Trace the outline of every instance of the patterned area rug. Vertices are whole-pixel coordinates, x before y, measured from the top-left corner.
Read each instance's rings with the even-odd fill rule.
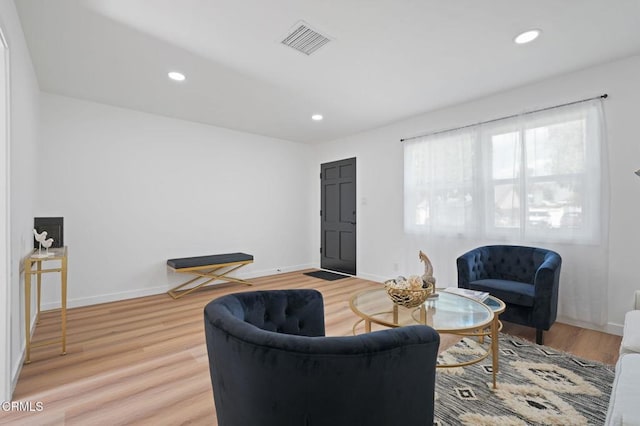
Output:
[[[604,425],[615,367],[584,359],[502,333],[499,344],[499,372],[497,376],[497,390],[492,390],[491,357],[475,364],[460,368],[438,368],[436,376],[435,426],[465,425],[482,426],[519,425]],[[486,349],[490,343],[488,337],[481,346],[476,339],[464,338],[461,342],[442,353],[439,358],[440,363],[453,363],[467,360]]]

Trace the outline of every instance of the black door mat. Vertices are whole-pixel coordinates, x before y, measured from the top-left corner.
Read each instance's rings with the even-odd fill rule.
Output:
[[[349,278],[349,276],[330,272],[326,271],[314,271],[312,272],[308,272],[303,274],[306,275],[325,280],[332,281],[341,279],[345,278]]]

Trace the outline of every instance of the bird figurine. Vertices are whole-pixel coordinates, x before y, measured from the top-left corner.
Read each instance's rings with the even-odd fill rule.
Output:
[[[51,246],[54,240],[53,238],[50,238],[43,241],[42,242],[42,247],[43,245],[46,249],[46,255],[49,256],[49,254],[48,250]]]
[[[425,265],[425,271],[422,277],[423,283],[426,288],[430,283],[433,287],[433,293],[431,297],[436,297],[437,295],[435,291],[436,287],[436,279],[433,275],[433,267],[431,262],[427,255],[423,252],[419,250],[419,258]]]
[[[47,237],[47,231],[42,231],[42,233],[38,233],[36,229],[33,229],[34,236],[36,241],[39,243],[39,247],[38,252],[40,255],[42,246],[43,241],[45,241]]]

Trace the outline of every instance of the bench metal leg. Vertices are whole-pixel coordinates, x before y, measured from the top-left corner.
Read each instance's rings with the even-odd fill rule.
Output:
[[[229,267],[229,265],[225,265],[211,268],[210,270],[189,270],[187,271],[175,270],[175,272],[192,274],[197,276],[175,287],[167,292],[172,298],[177,299],[187,295],[205,285],[217,280],[219,280],[235,282],[251,286],[253,284],[247,281],[226,275],[248,264],[245,262],[235,266],[223,273],[215,273],[220,270]],[[205,279],[206,280],[190,288],[182,290],[181,289],[201,279]]]

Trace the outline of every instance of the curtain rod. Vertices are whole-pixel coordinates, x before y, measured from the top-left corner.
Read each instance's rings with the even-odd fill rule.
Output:
[[[467,128],[489,123],[521,116],[544,111],[562,107],[572,105],[597,99],[606,99],[609,95],[605,93],[605,94],[598,96],[562,104],[526,112],[519,114],[515,114],[498,118],[463,126],[442,130],[410,137],[406,138],[400,139],[400,142],[403,142],[415,139],[424,137]]]

